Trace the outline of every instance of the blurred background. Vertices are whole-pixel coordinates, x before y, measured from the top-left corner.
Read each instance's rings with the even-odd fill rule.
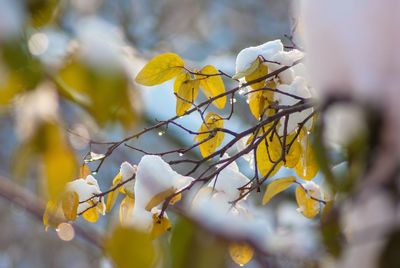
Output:
[[[108,37],[107,29],[113,32],[117,39],[124,44],[128,77],[132,80],[134,75],[147,60],[156,54],[168,51],[179,54],[192,68],[200,68],[206,64],[211,64],[229,74],[234,73],[236,55],[242,49],[249,46],[255,46],[274,39],[282,39],[284,43],[289,43],[284,34],[290,34],[292,19],[290,12],[291,0],[203,0],[66,0],[62,1],[18,0],[0,0],[0,41],[5,44],[9,36],[17,35],[22,37],[31,54],[38,56],[40,62],[48,68],[57,68],[59,59],[65,56],[73,46],[76,38],[83,40],[99,40],[98,36],[86,38],[85,34],[97,32],[104,35],[105,41]],[[45,232],[43,224],[31,215],[0,198],[0,268],[7,267],[108,267],[109,263],[100,257],[102,253],[78,238],[68,243],[59,239],[53,231]],[[138,120],[134,124],[127,127],[113,124],[99,124],[80,107],[75,105],[69,101],[61,100],[59,109],[64,121],[63,125],[69,141],[82,159],[88,150],[88,139],[108,141],[116,140],[152,124],[157,120],[167,119],[175,114],[175,97],[171,94],[172,82],[151,89],[131,88]],[[6,104],[0,108],[0,176],[7,178],[14,177],[15,166],[21,160],[16,152],[21,144],[20,132],[28,131],[17,127],[18,111],[12,109]],[[192,138],[172,129],[160,135],[159,131],[147,135],[131,144],[150,152],[161,151],[184,146],[192,142]],[[97,177],[102,189],[108,188],[112,179],[118,171],[120,162],[127,161],[136,164],[142,155],[134,151],[122,148],[106,161]],[[245,101],[237,101],[237,117],[228,124],[231,129],[238,129],[253,121]],[[29,20],[38,10],[44,12],[48,6],[56,7],[58,15],[49,22],[38,24]],[[31,171],[20,178],[19,182],[33,191],[37,190],[36,181],[39,176],[36,171]],[[187,117],[181,122],[195,130],[200,124],[200,119]],[[103,219],[99,224],[89,226],[102,232],[111,219]],[[95,146],[92,151],[102,153],[105,147]],[[2,77],[4,68],[0,68],[0,78]],[[101,114],[95,114],[95,118],[100,118]],[[45,42],[46,48],[40,51]],[[79,224],[86,225],[82,220]],[[94,52],[96,47],[90,47]]]

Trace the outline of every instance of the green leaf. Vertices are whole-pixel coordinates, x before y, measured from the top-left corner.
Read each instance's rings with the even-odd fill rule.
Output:
[[[171,247],[172,263],[172,267],[181,268],[188,267],[184,265],[187,264],[190,253],[189,253],[193,238],[195,230],[193,225],[188,221],[182,217],[181,217],[173,229],[172,233],[171,244],[170,249]]]

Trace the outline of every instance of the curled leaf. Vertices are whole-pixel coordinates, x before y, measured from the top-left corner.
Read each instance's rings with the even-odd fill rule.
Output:
[[[89,167],[88,167],[85,163],[81,165],[79,171],[79,178],[85,178],[92,173],[91,172],[91,171]]]
[[[63,196],[61,202],[62,208],[64,215],[64,216],[67,220],[72,221],[76,220],[77,216],[77,211],[79,203],[79,197],[77,193],[73,191],[67,191]]]
[[[319,170],[319,167],[314,150],[312,146],[312,143],[308,134],[304,133],[304,130],[299,136],[299,140],[301,147],[301,151],[300,158],[296,166],[295,167],[296,174],[301,178],[305,180],[310,180],[314,178],[317,174]]]
[[[192,105],[196,99],[198,94],[199,85],[199,81],[191,79],[190,75],[186,73],[179,75],[175,81],[174,86],[174,91],[177,96],[176,109],[176,114],[181,117],[187,110],[191,108]]]
[[[126,196],[121,202],[119,210],[119,219],[121,224],[125,224],[126,223],[132,218],[134,205],[135,203],[135,199],[128,196]]]
[[[109,213],[113,207],[117,199],[119,194],[119,190],[117,189],[114,190],[108,193],[107,199],[106,202],[106,212]],[[113,180],[113,182],[111,188],[115,188],[114,187],[122,182],[122,177],[121,173],[118,173]]]

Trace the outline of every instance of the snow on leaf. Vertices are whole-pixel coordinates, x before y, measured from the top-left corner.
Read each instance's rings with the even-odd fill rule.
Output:
[[[217,192],[222,192],[226,194],[232,201],[236,199],[240,196],[240,192],[239,188],[243,186],[249,182],[249,179],[240,172],[235,162],[234,162],[229,165],[223,169],[221,171],[218,176],[212,179],[207,186],[213,189]]]
[[[304,78],[300,77],[296,77],[293,82],[289,85],[279,85],[278,88],[280,91],[284,92],[303,98],[308,98],[312,97],[311,93]],[[287,133],[290,134],[298,128],[298,124],[303,122],[314,110],[310,108],[297,113],[292,113],[289,117],[287,128]],[[278,101],[280,105],[289,106],[296,105],[299,101],[299,99],[294,98],[291,96],[283,94],[275,94],[275,101]],[[282,118],[280,128],[279,126],[278,133],[283,136],[284,130],[284,118]],[[305,125],[308,131],[310,130],[312,125],[312,119],[309,119]]]
[[[134,198],[134,188],[135,182],[132,178],[135,174],[137,170],[137,166],[133,166],[127,162],[122,162],[119,173],[114,177],[110,190],[115,189],[108,193],[106,204],[106,213],[110,212],[116,201],[118,197],[119,193],[125,194],[131,198]],[[122,183],[124,183],[123,185],[117,188],[116,187]],[[127,180],[131,180],[127,182]]]
[[[90,155],[86,160],[90,162],[95,161],[97,161],[102,159],[106,156],[104,154],[100,154],[92,152],[90,152]]]
[[[319,213],[320,209],[320,205],[319,201],[312,199],[311,197],[313,193],[313,190],[308,190],[308,194],[301,186],[297,186],[295,193],[296,197],[296,201],[298,205],[299,209],[298,209],[304,216],[308,218],[312,218],[316,216]]]
[[[145,208],[147,211],[151,211],[152,208],[160,204],[161,203],[168,197],[175,193],[177,189],[174,187],[170,187],[170,188],[158,193],[152,197],[150,201],[146,204]]]
[[[257,68],[259,63],[255,63],[257,58],[260,56],[267,60],[271,60],[272,57],[277,53],[283,50],[283,43],[279,40],[273,40],[275,41],[270,41],[258,46],[254,47],[249,47],[242,50],[238,53],[236,60],[236,73],[235,78],[238,79],[247,75],[253,72]]]
[[[92,175],[88,175],[85,179],[78,179],[68,183],[66,186],[66,191],[71,191],[76,192],[79,198],[79,203],[77,211],[78,214],[83,213],[82,215],[86,221],[95,222],[99,219],[99,214],[104,214],[106,209],[103,199],[95,196],[101,193],[99,186],[96,179]]]
[[[134,176],[137,171],[137,166],[135,165],[133,166],[129,163],[125,161],[121,165],[119,174],[121,174],[122,178],[121,183],[131,179]],[[120,188],[120,192],[121,192],[132,197],[133,197],[134,193],[134,188],[135,180],[130,180],[132,181],[127,182]]]
[[[238,67],[236,74],[231,78],[236,79],[240,79],[252,73],[259,67],[260,63],[261,62],[257,59],[258,55],[255,54],[253,55],[253,54],[254,50],[249,53],[253,56],[256,55],[256,56],[252,62],[251,64],[247,64],[245,65],[247,66],[242,69],[243,70],[238,72]],[[240,69],[242,68],[241,66]]]
[[[150,211],[153,207],[158,205],[169,196],[190,184],[193,180],[193,178],[181,175],[174,171],[160,156],[150,155],[144,155],[138,165],[138,170],[136,175],[135,190],[134,192],[135,196],[135,211]]]

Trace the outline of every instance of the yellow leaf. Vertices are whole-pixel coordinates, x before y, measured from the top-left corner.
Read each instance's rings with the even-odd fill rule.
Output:
[[[120,226],[116,228],[105,242],[105,250],[108,256],[110,256],[117,268],[149,268],[154,267],[155,261],[155,250],[149,234],[141,232],[131,227],[124,226]]]
[[[174,83],[174,91],[177,96],[176,109],[176,114],[181,117],[187,110],[191,108],[192,104],[196,99],[198,94],[199,84],[199,80],[193,80],[188,73],[183,73],[177,77]]]
[[[118,195],[120,191],[121,190],[117,189],[116,190],[109,192],[107,197],[106,204],[106,213],[109,213],[112,209],[117,199]],[[122,182],[122,174],[120,173],[118,173],[113,180],[111,188],[115,188],[114,187]]]
[[[252,93],[248,93],[248,99],[250,111],[257,120],[265,113],[267,112],[268,115],[273,115],[274,111],[270,109],[266,109],[274,102],[274,92],[269,90],[259,90],[266,87],[274,89],[277,87],[274,81],[267,81],[263,80],[261,81],[250,85]],[[260,59],[256,59],[259,61],[259,65],[250,73],[245,76],[246,82],[250,82],[260,78],[268,74],[268,67],[261,63]]]
[[[301,186],[297,186],[295,194],[296,194],[296,200],[301,213],[306,217],[308,218],[312,218],[316,216],[319,213],[320,209],[320,205],[319,201],[317,201],[308,196],[314,194],[313,193],[310,189],[309,191],[309,195],[304,190]]]
[[[142,69],[138,74],[134,80],[138,83],[147,86],[151,86],[155,85],[160,84],[173,78],[180,74],[183,70],[184,62],[182,58],[177,55],[173,53],[165,53],[157,56],[151,59]]]
[[[260,64],[260,60],[257,58],[250,66],[249,68],[241,72],[235,74],[232,78],[235,79],[239,79],[244,77],[252,73],[257,69]]]
[[[43,223],[45,226],[46,232],[49,226],[56,228],[63,220],[63,215],[64,217],[62,210],[59,206],[57,202],[53,200],[49,200],[46,205],[45,211],[43,215]]]
[[[326,222],[329,218],[330,215],[332,211],[333,208],[334,210],[334,202],[332,201],[327,201],[322,210],[321,215],[321,220],[322,222]]]
[[[275,111],[267,108],[273,103],[274,99],[274,93],[273,91],[263,90],[258,90],[254,89],[253,88],[248,95],[249,108],[254,117],[258,120],[260,119],[262,115],[266,114],[269,115],[273,115]],[[265,86],[271,88],[275,88],[276,86],[274,82],[270,81],[265,84]]]
[[[79,197],[77,193],[73,191],[67,191],[63,196],[61,202],[62,207],[64,215],[67,220],[72,221],[76,220],[77,215],[77,211],[79,203]]]
[[[266,65],[259,63],[259,64],[255,70],[247,75],[245,77],[246,82],[251,82],[264,76],[268,74],[268,68]],[[266,83],[265,79],[261,81],[250,85],[251,88],[255,89],[259,89],[264,87]],[[256,59],[259,61],[260,61],[260,59]]]
[[[165,217],[159,218],[157,214],[153,214],[153,226],[151,231],[151,235],[150,235],[152,239],[155,239],[159,237],[165,233],[165,232],[170,230],[171,228],[171,224],[168,218]]]
[[[91,201],[87,201],[87,202],[91,208],[86,210],[82,215],[83,217],[86,221],[94,223],[98,221],[99,217],[99,214],[94,202],[94,201],[89,200]]]
[[[121,202],[119,212],[119,219],[121,224],[125,224],[132,218],[134,205],[136,200],[128,196],[126,196]]]
[[[43,133],[39,133],[37,138],[42,140],[47,142],[43,148],[42,147],[43,153],[44,168],[47,180],[47,188],[51,199],[57,199],[64,190],[65,185],[73,178],[77,175],[77,168],[75,156],[71,149],[67,145],[65,140],[58,126],[54,125],[48,125],[43,128]]]
[[[170,200],[169,204],[172,205],[173,205],[178,202],[182,199],[182,193],[180,193],[176,195]]]
[[[297,164],[299,161],[301,152],[301,148],[299,140],[296,138],[291,146],[291,147],[285,157],[286,162],[284,165],[285,167],[290,168],[294,168]],[[287,136],[286,141],[286,145],[288,145],[292,142],[295,137],[296,133],[294,133],[292,134]]]
[[[79,178],[85,178],[89,175],[91,174],[91,170],[90,169],[86,164],[82,164],[80,167],[79,172]]]
[[[312,143],[309,138],[309,136],[310,135],[303,133],[299,135],[299,139],[301,148],[301,153],[300,158],[296,166],[295,167],[296,174],[301,178],[305,180],[310,180],[314,178],[317,174],[319,170],[319,167],[314,151],[312,147]]]
[[[26,86],[23,80],[14,72],[8,72],[10,73],[3,74],[3,76],[0,82],[0,104],[3,105],[8,104],[17,94],[21,92],[25,89],[24,86]]]
[[[114,190],[114,191],[109,192],[107,197],[106,204],[106,213],[112,212],[111,211],[113,207],[114,206],[119,194],[119,192],[118,190]]]
[[[79,105],[85,110],[93,116],[97,123],[103,126],[110,122],[117,122],[122,123],[125,127],[129,127],[135,122],[136,114],[130,98],[136,92],[133,91],[125,71],[120,68],[107,68],[107,71],[99,66],[90,65],[76,57],[72,57],[60,70],[56,79],[59,91],[64,97]]]
[[[44,1],[27,2],[27,7],[30,14],[30,19],[33,27],[36,28],[40,28],[45,26],[53,22],[57,19],[57,17],[60,12],[57,11],[58,8],[57,8],[60,3],[56,0],[48,0]]]
[[[215,74],[219,74],[218,70],[214,67],[212,65],[208,65],[204,67],[203,67],[201,71],[199,72],[202,74],[211,75],[213,76],[208,76],[198,75],[194,76],[200,81],[200,86],[202,89],[207,98],[211,98],[221,94],[225,92],[225,87],[222,79],[220,75],[213,75]],[[212,102],[217,108],[222,109],[225,107],[226,101],[226,96],[217,99]]]
[[[203,157],[207,157],[208,156],[216,151],[217,147],[219,147],[223,141],[224,137],[224,133],[218,130],[213,138],[209,138],[212,133],[208,133],[198,134],[195,138],[199,143],[207,139],[209,139],[199,145],[200,151]],[[208,132],[212,131],[217,128],[223,128],[224,122],[222,118],[217,114],[213,112],[209,112],[205,118],[205,123],[202,124],[198,131],[199,132]]]
[[[105,206],[103,202],[98,202],[96,206],[97,212],[100,214],[104,214],[105,210]]]
[[[171,187],[159,193],[152,197],[152,198],[147,204],[145,208],[147,211],[151,211],[152,208],[158,205],[162,202],[168,197],[175,193],[176,189],[173,187]]]
[[[245,243],[233,243],[229,245],[229,253],[231,257],[234,262],[241,266],[245,265],[253,258],[254,252],[253,248],[249,245]]]
[[[267,187],[267,188],[263,197],[262,204],[264,205],[268,203],[274,196],[285,190],[290,186],[292,185],[292,183],[296,181],[295,177],[291,176],[288,177],[276,179],[270,183]]]
[[[272,141],[269,134],[258,146],[256,150],[257,166],[262,176],[266,176],[269,172],[269,176],[273,176],[280,168],[282,165],[282,160],[274,167],[276,161],[280,159],[282,148],[277,135],[273,135]]]

